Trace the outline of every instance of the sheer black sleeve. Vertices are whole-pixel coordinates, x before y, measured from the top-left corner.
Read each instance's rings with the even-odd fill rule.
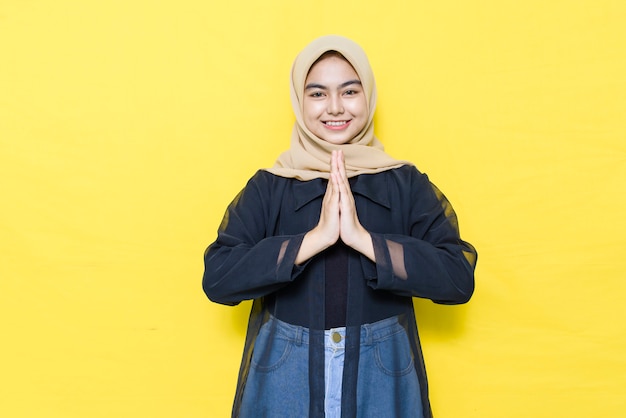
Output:
[[[466,303],[474,292],[474,271],[478,255],[474,247],[460,238],[457,217],[450,203],[440,191],[428,180],[427,176],[414,170],[409,182],[410,188],[406,193],[411,199],[401,202],[392,202],[392,216],[408,216],[407,234],[394,234],[372,233],[376,260],[375,268],[369,267],[371,273],[368,284],[375,289],[384,289],[398,294],[426,298],[430,299],[438,303],[453,304]],[[393,207],[394,203],[400,207]]]
[[[244,300],[257,298],[273,292],[291,282],[302,270],[305,266],[295,266],[295,259],[299,250],[304,234],[289,236],[272,236],[276,220],[276,205],[271,203],[276,199],[280,199],[281,185],[273,183],[271,175],[258,172],[228,207],[218,231],[217,240],[206,249],[204,256],[203,290],[212,301],[233,306]]]

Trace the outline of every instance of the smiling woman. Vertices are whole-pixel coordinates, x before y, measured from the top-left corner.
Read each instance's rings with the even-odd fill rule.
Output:
[[[357,133],[361,131],[367,122],[367,103],[360,79],[352,66],[337,52],[328,52],[321,56],[311,68],[305,82],[305,96],[303,102],[303,112],[305,125],[313,134],[330,143],[338,145],[347,143],[355,137]]]
[[[459,236],[456,216],[446,198],[412,164],[389,157],[373,133],[373,116],[376,103],[376,90],[372,71],[364,51],[352,41],[338,36],[326,36],[313,41],[297,56],[292,69],[291,97],[296,120],[289,150],[280,155],[274,167],[259,171],[229,206],[214,243],[205,251],[204,291],[212,301],[233,306],[246,299],[254,299],[232,417],[274,416],[415,418],[432,417],[424,363],[413,309],[412,296],[447,304],[467,303],[473,293],[476,250]]]

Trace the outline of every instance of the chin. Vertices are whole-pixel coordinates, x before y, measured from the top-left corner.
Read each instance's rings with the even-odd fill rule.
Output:
[[[346,139],[328,138],[322,138],[324,141],[335,145],[342,145],[347,144],[350,142],[351,138],[350,139]]]

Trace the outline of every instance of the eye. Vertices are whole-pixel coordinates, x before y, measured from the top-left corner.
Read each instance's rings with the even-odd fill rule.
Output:
[[[309,96],[315,98],[323,97],[323,93],[319,91],[311,92]]]
[[[344,95],[349,95],[347,96],[355,95],[359,93],[358,91],[353,89],[349,89],[344,92]]]

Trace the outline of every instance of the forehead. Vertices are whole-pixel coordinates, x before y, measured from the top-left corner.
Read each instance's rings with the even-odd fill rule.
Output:
[[[360,80],[359,76],[351,64],[341,55],[335,52],[336,53],[327,53],[321,56],[311,67],[307,75],[306,80],[314,80],[319,81],[327,78],[330,81],[334,79],[348,78]]]

